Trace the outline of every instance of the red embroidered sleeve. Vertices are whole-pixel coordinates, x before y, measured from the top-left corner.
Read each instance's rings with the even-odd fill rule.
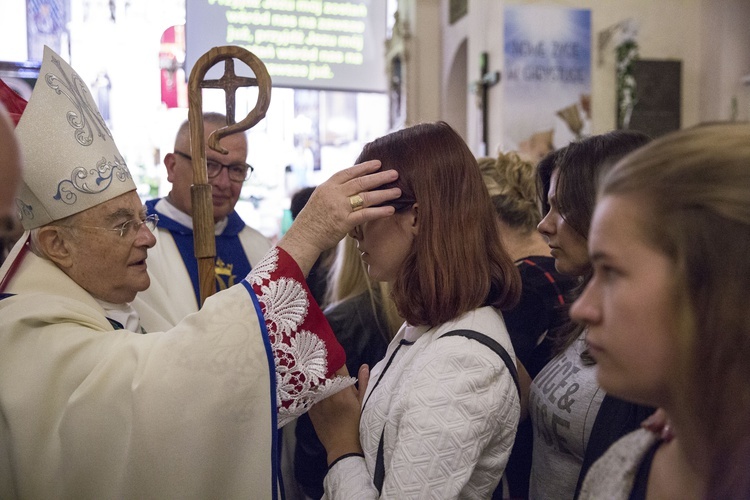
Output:
[[[345,352],[336,339],[322,312],[309,291],[303,273],[291,256],[282,249],[275,247],[254,268],[247,278],[258,298],[272,347],[276,366],[278,422],[279,428],[307,411],[313,404],[355,383],[353,378],[334,377],[334,373],[345,364]]]

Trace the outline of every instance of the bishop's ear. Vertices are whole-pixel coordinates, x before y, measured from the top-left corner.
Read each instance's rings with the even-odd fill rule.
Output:
[[[72,266],[73,262],[72,253],[72,236],[67,228],[53,225],[39,227],[35,240],[35,245],[44,258],[45,257],[62,268],[66,269]]]

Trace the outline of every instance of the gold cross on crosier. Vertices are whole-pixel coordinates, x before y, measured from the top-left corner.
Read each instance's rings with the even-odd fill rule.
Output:
[[[225,60],[225,71],[221,78],[217,80],[205,80],[200,83],[201,88],[223,89],[225,93],[227,125],[231,125],[235,124],[235,98],[236,90],[241,87],[246,87],[259,86],[257,78],[245,77],[237,76],[234,68],[234,59],[230,58]]]

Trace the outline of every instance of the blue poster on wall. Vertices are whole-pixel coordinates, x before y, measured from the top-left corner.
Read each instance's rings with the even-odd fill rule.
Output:
[[[504,125],[503,150],[516,150],[529,160],[537,161],[550,151],[587,134],[590,130],[591,74],[591,11],[587,9],[573,9],[553,6],[515,5],[504,8],[504,86],[503,103]]]

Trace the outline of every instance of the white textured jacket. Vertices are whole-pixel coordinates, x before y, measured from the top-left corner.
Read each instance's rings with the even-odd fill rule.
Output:
[[[360,423],[360,437],[365,458],[353,456],[334,463],[326,477],[324,485],[328,499],[371,499],[379,496],[373,480],[379,442],[384,429],[384,456],[385,476],[381,498],[446,498],[489,498],[501,478],[513,444],[520,412],[518,393],[510,372],[496,353],[478,341],[462,337],[439,338],[444,334],[459,329],[469,329],[485,334],[503,346],[514,360],[515,356],[502,316],[492,307],[482,307],[436,328],[403,326],[391,343],[384,359],[372,369]]]

